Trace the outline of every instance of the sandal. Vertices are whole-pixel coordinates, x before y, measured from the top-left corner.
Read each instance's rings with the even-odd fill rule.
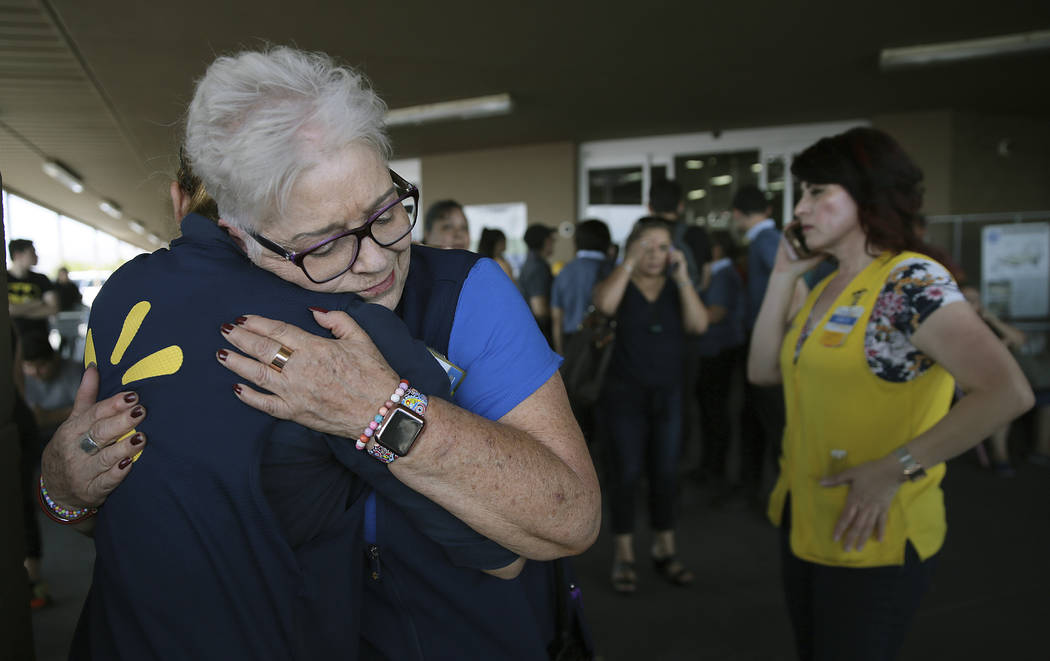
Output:
[[[682,565],[674,555],[672,555],[662,558],[653,557],[653,564],[656,572],[668,581],[674,585],[681,586],[687,586],[692,584],[695,579],[693,572]]]
[[[615,561],[613,567],[611,580],[614,591],[623,594],[633,594],[637,588],[637,576],[635,570],[635,563],[632,561]]]

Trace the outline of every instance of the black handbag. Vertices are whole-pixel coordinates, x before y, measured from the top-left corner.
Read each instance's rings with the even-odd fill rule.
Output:
[[[564,361],[561,367],[562,376],[570,402],[575,410],[582,410],[592,406],[597,402],[611,359],[615,339],[616,319],[603,314],[591,306],[577,331],[569,336],[564,351]]]

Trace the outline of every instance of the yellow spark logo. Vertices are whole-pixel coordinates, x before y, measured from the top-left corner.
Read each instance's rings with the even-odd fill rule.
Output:
[[[171,345],[148,355],[126,369],[121,378],[122,385],[154,377],[175,374],[181,367],[183,360],[183,352],[179,346]],[[141,301],[133,306],[125,318],[122,329],[110,355],[110,365],[118,366],[137,334],[151,308],[149,301]],[[87,333],[85,348],[85,366],[93,363],[98,364],[93,333],[91,328]],[[118,442],[134,434],[137,430],[133,429],[117,440]],[[133,458],[137,461],[141,451]]]

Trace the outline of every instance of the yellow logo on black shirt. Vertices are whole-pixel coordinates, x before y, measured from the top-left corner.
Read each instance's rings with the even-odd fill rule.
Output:
[[[154,377],[175,374],[181,367],[183,360],[183,353],[179,345],[172,345],[149,354],[125,370],[121,379],[122,385]],[[116,366],[120,363],[149,312],[151,307],[149,301],[141,301],[133,306],[125,318],[120,334],[112,350],[109,361],[111,365]],[[85,366],[93,363],[98,364],[93,331],[90,327],[87,332],[85,351]],[[134,434],[137,430],[133,429],[118,440],[118,442]],[[133,457],[137,461],[141,451]]]

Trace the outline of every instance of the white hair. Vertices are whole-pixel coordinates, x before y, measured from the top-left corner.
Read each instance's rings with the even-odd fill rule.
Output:
[[[390,158],[390,147],[383,123],[387,107],[360,73],[336,63],[327,54],[306,52],[287,47],[274,47],[261,51],[246,51],[216,59],[198,82],[188,110],[185,145],[192,168],[217,203],[222,218],[241,228],[257,228],[282,215],[298,177],[330,156],[357,141],[372,145],[385,161]]]

